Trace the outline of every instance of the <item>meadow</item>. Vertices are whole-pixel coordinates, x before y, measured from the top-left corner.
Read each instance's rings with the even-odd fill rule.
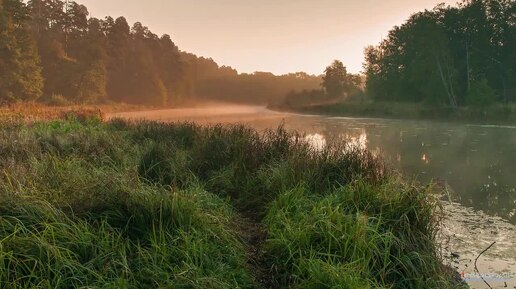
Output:
[[[458,288],[455,272],[444,265],[435,237],[440,223],[440,209],[436,189],[407,182],[386,166],[378,156],[341,141],[320,150],[313,147],[299,134],[285,131],[282,127],[262,133],[245,126],[201,126],[191,123],[130,122],[122,120],[102,121],[100,114],[63,113],[53,120],[31,122],[10,118],[0,121],[0,288],[355,288]]]

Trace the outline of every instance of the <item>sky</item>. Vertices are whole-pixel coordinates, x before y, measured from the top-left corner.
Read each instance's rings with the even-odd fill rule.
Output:
[[[362,70],[364,48],[369,45],[376,45],[385,37],[393,26],[402,24],[412,13],[432,8],[440,3],[453,4],[458,0],[292,0],[103,0],[76,0],[88,7],[91,16],[98,18],[125,16],[130,24],[140,21],[157,35],[169,34],[181,50],[212,58],[220,65],[230,66],[241,72],[267,71],[277,74],[302,71],[312,74],[321,74],[327,65],[336,59],[341,60],[350,72],[356,73]]]

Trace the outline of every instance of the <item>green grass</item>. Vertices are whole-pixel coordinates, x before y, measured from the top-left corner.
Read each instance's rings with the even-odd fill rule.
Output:
[[[97,120],[70,117],[66,120],[29,124],[8,122],[0,126],[0,288],[262,288],[266,286],[276,288],[455,288],[449,271],[441,265],[434,237],[439,222],[435,199],[427,189],[403,183],[371,153],[356,149],[345,149],[342,143],[318,151],[305,142],[302,137],[279,128],[263,134],[244,126],[222,126],[200,127],[191,123],[165,124],[153,122],[131,123],[119,120],[103,123]],[[261,226],[266,232],[249,228]],[[257,244],[249,239],[265,240]]]
[[[295,288],[448,288],[450,280],[436,274],[442,268],[435,258],[437,252],[430,236],[434,235],[437,222],[429,205],[433,201],[410,186],[399,186],[399,183],[386,183],[379,186],[372,186],[366,182],[358,180],[353,183],[327,194],[314,194],[302,186],[285,192],[274,201],[268,212],[266,223],[269,228],[269,238],[266,245],[270,262],[276,265],[275,273],[283,283],[293,284]]]

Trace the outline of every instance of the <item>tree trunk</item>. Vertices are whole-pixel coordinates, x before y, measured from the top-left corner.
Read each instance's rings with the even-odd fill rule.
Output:
[[[438,56],[436,55],[435,54],[436,63],[438,67],[440,76],[444,87],[450,102],[450,104],[455,110],[455,106],[452,95],[451,94],[449,89],[448,84],[444,75],[444,74],[441,63]]]
[[[446,62],[446,66],[448,78],[449,84],[450,93],[453,103],[453,107],[456,111],[458,106],[457,99],[454,92],[452,76],[448,62]]]
[[[470,75],[470,60],[469,45],[470,44],[466,43],[466,63],[467,67],[466,70],[467,76],[467,92],[469,93],[471,88]]]

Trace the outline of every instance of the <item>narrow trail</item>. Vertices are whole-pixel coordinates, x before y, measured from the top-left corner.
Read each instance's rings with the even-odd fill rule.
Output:
[[[255,280],[256,284],[260,286],[259,288],[268,289],[278,289],[279,285],[275,281],[272,273],[264,258],[264,251],[263,246],[267,238],[267,231],[265,225],[260,222],[253,216],[242,216],[239,223],[239,231],[241,232],[245,242],[247,254],[249,269]]]

